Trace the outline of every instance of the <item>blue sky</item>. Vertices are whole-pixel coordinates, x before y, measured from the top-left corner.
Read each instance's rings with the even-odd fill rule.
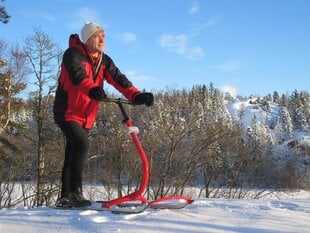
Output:
[[[64,51],[67,47],[68,38],[71,33],[79,33],[85,21],[93,21],[102,25],[106,32],[106,53],[111,56],[118,67],[139,89],[154,90],[179,89],[190,88],[194,85],[213,83],[215,87],[235,95],[247,96],[253,94],[262,96],[276,92],[289,94],[296,89],[300,91],[310,91],[310,0],[158,0],[154,1],[148,0],[54,0],[50,1],[34,0],[23,1],[17,0],[7,0],[0,4],[5,6],[11,17],[9,24],[0,24],[0,38],[12,45],[17,43],[22,44],[22,38],[33,33],[33,27],[39,27],[53,39]]]

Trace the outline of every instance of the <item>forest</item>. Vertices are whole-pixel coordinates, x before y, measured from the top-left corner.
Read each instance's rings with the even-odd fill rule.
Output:
[[[168,89],[155,92],[155,103],[153,107],[139,106],[125,106],[134,125],[140,128],[139,137],[148,157],[150,168],[150,181],[145,195],[152,200],[170,194],[185,194],[200,197],[222,197],[245,198],[249,190],[260,190],[252,197],[259,198],[269,192],[286,189],[310,189],[310,95],[308,91],[294,90],[290,93],[280,94],[276,91],[266,96],[231,97],[228,93],[223,93],[211,83],[198,84],[187,90]],[[52,205],[59,194],[59,185],[64,153],[64,137],[54,122],[52,110],[59,69],[63,51],[52,40],[49,36],[38,28],[34,28],[33,34],[25,38],[23,45],[10,46],[4,41],[0,39],[0,209],[20,204],[27,206]],[[102,103],[95,125],[89,135],[91,142],[87,163],[85,168],[84,181],[91,187],[104,187],[103,197],[109,200],[113,195],[122,196],[138,187],[141,175],[141,165],[135,149],[124,125],[117,105],[110,103]],[[236,103],[246,102],[257,110],[249,125],[245,125],[243,119],[248,118],[246,109],[241,109],[237,116],[232,114],[229,107]],[[259,113],[269,114],[264,123],[260,120]],[[303,139],[308,137],[308,143],[302,143],[297,135],[303,135]],[[198,193],[192,194],[189,187],[199,189]],[[33,88],[30,93],[24,94],[30,84]],[[108,94],[112,97],[117,97],[114,92]],[[18,196],[15,189],[19,189]]]

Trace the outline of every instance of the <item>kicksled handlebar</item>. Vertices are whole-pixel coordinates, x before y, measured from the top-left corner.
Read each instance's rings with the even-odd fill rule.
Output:
[[[133,102],[128,100],[127,100],[119,98],[105,98],[100,101],[102,102],[110,103],[114,103],[118,104],[119,107],[122,114],[124,118],[124,122],[128,127],[132,127],[132,124],[129,117],[126,112],[124,107],[123,104],[132,105],[138,105]]]
[[[134,105],[138,105],[133,102],[128,100],[127,100],[119,98],[105,98],[100,101],[102,102],[107,102],[112,103],[123,104]]]

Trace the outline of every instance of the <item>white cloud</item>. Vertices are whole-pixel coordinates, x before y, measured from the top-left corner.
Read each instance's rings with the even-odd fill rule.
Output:
[[[96,22],[98,19],[98,14],[96,9],[89,7],[85,7],[78,9],[77,14],[77,15],[84,24],[85,21]]]
[[[55,16],[49,13],[41,12],[35,12],[23,11],[20,13],[29,18],[35,19],[38,18],[38,19],[42,19],[53,22],[54,21],[56,20]]]
[[[182,55],[189,59],[194,60],[200,59],[204,58],[204,52],[202,48],[197,46],[188,46],[188,36],[184,34],[175,35],[169,34],[164,34],[160,36],[158,41],[159,41],[161,47],[167,49],[172,52]]]
[[[146,82],[153,81],[155,80],[151,77],[143,74],[136,70],[129,70],[125,72],[127,77],[128,77],[128,79],[134,82],[143,82],[148,81]]]
[[[218,21],[218,17],[214,17],[216,16],[209,18],[205,24],[204,23],[205,27],[210,27],[214,26],[217,22]]]
[[[221,64],[215,65],[213,67],[218,70],[222,72],[232,72],[239,69],[241,65],[241,61],[238,59],[234,60],[232,60]]]
[[[200,7],[199,3],[195,1],[196,2],[193,2],[189,10],[189,14],[192,15],[196,14],[200,12]]]
[[[55,16],[51,14],[47,13],[44,13],[40,15],[41,17],[47,20],[52,22],[56,20]]]
[[[238,92],[238,89],[232,86],[226,85],[221,88],[221,89],[224,93],[228,93],[233,97],[235,98]]]
[[[126,33],[122,33],[119,37],[123,43],[127,44],[132,43],[133,43],[137,40],[137,36],[135,34],[128,32],[124,32]]]
[[[195,36],[199,35],[201,31],[202,31],[206,28],[208,28],[214,26],[217,22],[217,17],[213,17],[211,18],[204,23],[200,24],[194,24],[192,27],[190,34],[192,37]]]
[[[71,21],[68,24],[71,30],[76,31],[80,31],[86,21],[99,23],[100,25],[99,15],[97,9],[90,7],[84,7],[80,8],[75,11]],[[103,26],[105,25],[101,25],[105,28],[107,28]]]

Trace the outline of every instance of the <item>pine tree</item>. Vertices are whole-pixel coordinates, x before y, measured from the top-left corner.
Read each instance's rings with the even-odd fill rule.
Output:
[[[0,58],[0,104],[1,108],[0,113],[1,113],[0,124],[0,135],[8,125],[14,126],[12,125],[18,126],[17,125],[13,118],[15,113],[21,105],[19,100],[16,96],[27,87],[23,80],[27,74],[25,64],[25,57],[19,49],[20,48],[11,48],[10,51],[7,49],[8,45],[4,41],[0,41],[0,49],[3,56],[7,57],[7,61]]]
[[[9,22],[9,18],[10,18],[9,14],[7,12],[5,7],[0,5],[0,21],[5,24]],[[0,0],[2,2],[5,0]]]
[[[274,91],[273,96],[273,102],[279,104],[280,102],[280,97],[277,91]]]

